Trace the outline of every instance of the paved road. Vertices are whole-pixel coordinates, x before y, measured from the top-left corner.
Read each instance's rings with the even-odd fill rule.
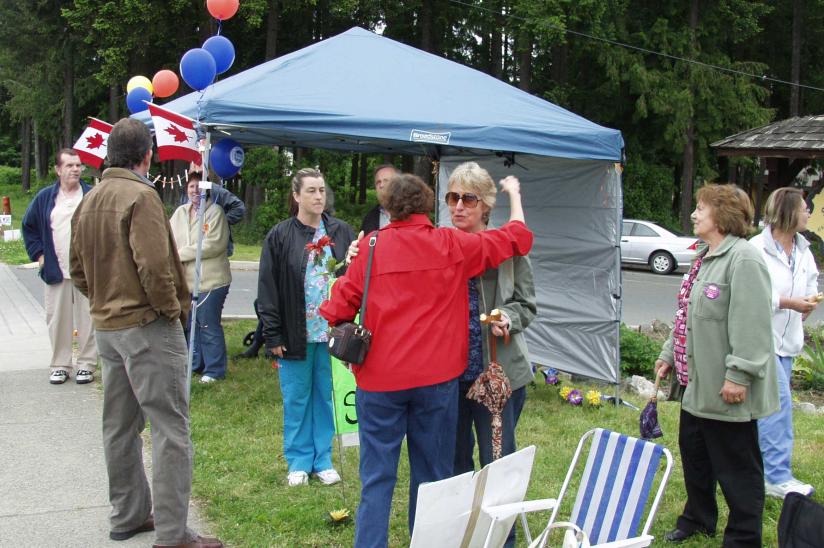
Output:
[[[677,292],[680,286],[683,273],[675,273],[663,276],[653,274],[640,268],[629,268],[623,269],[623,292],[624,296],[623,321],[629,325],[649,324],[656,319],[671,323],[675,314]],[[254,317],[253,302],[257,293],[257,271],[232,270],[233,280],[224,310],[224,315]],[[38,301],[42,303],[43,293],[42,284],[36,275],[36,270],[29,270],[14,268],[15,273],[20,281],[29,289]],[[824,322],[824,306],[818,308],[808,321],[815,323]],[[824,275],[820,281],[820,287],[824,288]]]

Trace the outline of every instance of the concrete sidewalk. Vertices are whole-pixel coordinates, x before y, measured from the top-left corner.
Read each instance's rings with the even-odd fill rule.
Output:
[[[125,547],[152,546],[154,533],[143,533],[123,542],[110,541],[108,518],[110,509],[101,433],[102,396],[99,374],[93,384],[78,385],[72,380],[62,385],[50,385],[48,381],[50,348],[43,307],[20,282],[8,266],[0,264],[0,547]],[[194,507],[190,505],[189,526],[202,534],[208,533]],[[150,467],[150,453],[144,450],[144,460]]]

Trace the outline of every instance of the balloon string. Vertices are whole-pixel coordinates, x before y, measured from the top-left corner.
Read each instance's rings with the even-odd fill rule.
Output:
[[[217,34],[218,36],[221,35],[222,29],[222,20],[220,19],[218,19]]]

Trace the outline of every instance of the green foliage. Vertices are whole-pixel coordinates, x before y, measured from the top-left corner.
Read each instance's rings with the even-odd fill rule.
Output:
[[[630,329],[625,325],[621,323],[620,336],[621,370],[623,375],[639,375],[652,378],[654,364],[661,351],[661,343],[646,335],[637,331]]]
[[[672,203],[674,190],[673,175],[672,169],[664,165],[647,162],[642,156],[632,156],[627,163],[623,175],[624,218],[648,220],[666,226],[674,226],[675,220],[671,208],[665,206]]]
[[[793,366],[794,380],[798,385],[800,389],[824,390],[824,337],[821,332],[813,332],[810,336],[810,341],[806,344],[802,353],[794,361]]]

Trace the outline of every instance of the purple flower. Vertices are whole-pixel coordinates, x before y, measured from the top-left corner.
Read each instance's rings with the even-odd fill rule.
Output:
[[[575,405],[581,405],[583,401],[583,397],[580,391],[576,389],[572,389],[567,396],[567,400],[570,404]]]
[[[549,385],[559,385],[560,381],[557,375],[558,371],[553,368],[548,368],[545,372],[545,383]]]

